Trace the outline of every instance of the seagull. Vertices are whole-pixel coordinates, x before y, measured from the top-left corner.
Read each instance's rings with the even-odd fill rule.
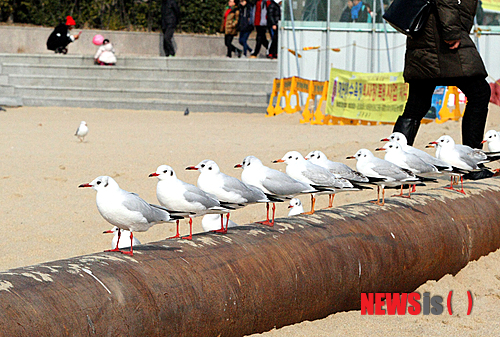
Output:
[[[340,178],[336,178],[330,171],[307,160],[297,151],[288,151],[281,159],[273,161],[275,163],[284,162],[286,165],[286,173],[293,178],[297,180],[310,185],[316,189],[325,189],[324,191],[311,193],[311,211],[304,214],[314,214],[315,194],[330,194],[329,203],[328,207],[332,207],[334,193],[344,190],[357,190],[348,180]]]
[[[81,121],[81,122],[78,128],[75,133],[75,137],[76,135],[80,141],[81,142],[83,142],[85,137],[88,133],[89,130],[87,125],[85,121]]]
[[[425,162],[417,156],[413,154],[405,152],[402,147],[397,141],[392,140],[388,142],[381,148],[376,148],[375,151],[386,151],[384,159],[402,168],[410,171],[416,175],[423,176],[434,176],[440,174],[440,171],[434,166]],[[401,185],[401,192],[399,196],[403,196],[403,185]],[[413,190],[410,192],[415,192],[415,185],[413,185]]]
[[[310,152],[305,158],[306,160],[310,160],[312,163],[325,168],[329,170],[335,177],[339,178],[343,178],[348,180],[352,182],[356,182],[365,183],[369,181],[369,179],[358,172],[352,169],[345,164],[338,162],[334,162],[329,160],[324,153],[318,150]]]
[[[345,159],[357,159],[356,170],[370,178],[382,179],[375,182],[379,187],[377,189],[377,201],[372,203],[382,206],[385,204],[385,186],[393,187],[421,182],[414,174],[407,170],[405,170],[394,164],[386,160],[375,157],[372,152],[366,149],[361,149],[353,156],[348,157]],[[382,187],[382,203],[380,203],[379,192]]]
[[[266,166],[259,159],[254,156],[246,156],[241,164],[236,164],[234,168],[243,168],[241,179],[244,183],[257,187],[268,196],[273,196],[279,199],[280,198],[288,199],[300,194],[306,194],[316,192],[320,192],[307,184],[296,180],[284,173]],[[272,221],[269,221],[269,203],[267,203],[267,220],[259,223],[272,226],[274,225],[275,209],[275,203],[273,203],[272,213]]]
[[[387,142],[393,140],[397,142],[401,145],[403,151],[415,155],[427,163],[436,166],[436,167],[444,170],[451,171],[452,167],[445,162],[431,155],[426,152],[416,148],[407,144],[407,140],[406,136],[402,133],[398,132],[393,132],[389,137],[381,140]]]
[[[219,214],[207,214],[203,216],[201,224],[204,231],[206,232],[210,231],[214,231],[216,232],[220,229],[220,225],[223,220],[222,216]],[[239,225],[229,219],[228,228],[237,226]]]
[[[130,239],[132,240],[134,246],[141,244],[140,242],[137,238],[133,237],[132,239],[130,238],[131,234],[131,232],[127,230],[121,230],[117,227],[115,226],[110,230],[105,231],[102,233],[107,233],[114,234],[112,241],[111,248],[114,249],[115,247],[122,248],[127,248],[131,247],[127,240]],[[126,241],[122,240],[118,245],[120,238],[124,238],[125,240]]]
[[[476,171],[481,170],[480,164],[486,163],[500,158],[497,156],[489,156],[479,149],[474,149],[466,145],[456,144],[452,137],[448,135],[444,135],[437,140],[429,143],[429,145],[436,145],[436,156],[450,165],[459,169],[467,171]],[[459,190],[453,188],[453,178],[451,181],[451,186],[446,188],[465,194],[463,187],[463,175],[460,173],[461,189]]]
[[[300,199],[296,198],[294,198],[290,200],[288,208],[290,209],[288,216],[292,216],[304,213],[304,210]]]
[[[212,197],[196,186],[189,184],[178,179],[172,167],[165,165],[160,165],[155,172],[150,174],[149,177],[158,177],[157,190],[157,198],[161,205],[167,209],[172,211],[193,213],[189,217],[190,235],[181,239],[192,239],[192,217],[199,216],[212,212],[219,213],[228,212],[228,210],[223,208],[218,200]],[[177,221],[177,234],[171,238],[176,238],[180,237],[179,232],[179,221]]]
[[[167,222],[178,219],[178,217],[169,214],[169,212],[160,206],[150,204],[145,201],[136,194],[121,189],[115,180],[108,176],[99,176],[91,182],[79,185],[80,188],[91,187],[97,191],[96,196],[97,207],[99,212],[105,220],[122,230],[127,230],[131,232],[140,232],[146,231],[155,224]],[[117,241],[117,245],[114,249],[106,251],[119,251],[124,254],[133,255],[133,233],[131,233],[130,238],[131,240],[130,251],[121,251]]]
[[[484,140],[481,142],[482,144],[487,143],[487,147],[489,152],[500,152],[500,135],[497,131],[493,130],[488,130],[490,131],[487,131],[484,137]]]
[[[226,203],[235,208],[242,207],[249,204],[258,203],[269,202],[271,201],[262,191],[255,187],[244,183],[236,178],[227,175],[221,172],[219,166],[212,160],[204,160],[195,166],[188,166],[185,170],[199,170],[200,174],[196,184],[200,189],[216,198],[221,202]],[[227,215],[226,228],[221,228],[221,232],[225,233],[227,230],[230,213],[228,211]]]

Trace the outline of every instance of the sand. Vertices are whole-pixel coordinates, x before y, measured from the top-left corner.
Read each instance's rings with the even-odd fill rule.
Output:
[[[185,167],[198,164],[202,159],[214,159],[225,173],[239,178],[242,171],[232,168],[247,155],[255,155],[267,165],[285,171],[285,164],[272,164],[273,160],[281,158],[288,150],[297,150],[304,155],[313,150],[322,150],[329,158],[355,167],[355,161],[344,159],[361,148],[373,150],[383,144],[379,140],[391,134],[392,126],[328,126],[300,124],[300,114],[284,114],[270,118],[257,114],[213,113],[192,113],[186,117],[180,112],[90,109],[52,107],[48,108],[22,107],[0,112],[0,211],[2,215],[2,243],[0,247],[0,271],[8,269],[98,252],[111,247],[111,235],[101,233],[111,227],[98,213],[95,203],[95,190],[77,188],[80,184],[89,182],[100,175],[111,175],[123,189],[137,193],[148,202],[156,203],[156,179],[147,177],[161,164],[171,165],[180,179],[195,184],[199,174],[194,171],[185,171]],[[306,322],[265,333],[270,336],[284,336],[383,335],[392,334],[400,336],[427,335],[499,335],[500,285],[500,253],[496,252],[470,264],[454,277],[449,275],[438,281],[430,281],[418,289],[446,295],[450,289],[455,291],[454,303],[456,315],[388,317],[361,316],[359,311],[339,313],[322,320]],[[445,133],[460,140],[460,122],[449,122],[442,124],[433,123],[422,126],[415,145],[421,148]],[[264,219],[265,205],[253,205],[232,213],[231,219],[240,224]],[[160,240],[175,233],[175,224],[161,224],[135,236],[144,243]],[[343,193],[335,198],[335,205],[341,205],[375,198],[374,190],[355,193]],[[487,129],[500,129],[500,108],[491,104]],[[86,121],[90,130],[84,142],[79,142],[74,132],[82,120]],[[472,316],[466,316],[466,290],[471,290],[476,300]],[[277,217],[287,216],[288,211],[286,204],[277,205]],[[321,196],[316,204],[320,208],[327,206],[327,196]],[[201,218],[194,219],[195,232],[201,231]],[[309,196],[301,196],[306,211],[310,207]],[[188,227],[184,222],[181,227],[182,234],[187,233]]]

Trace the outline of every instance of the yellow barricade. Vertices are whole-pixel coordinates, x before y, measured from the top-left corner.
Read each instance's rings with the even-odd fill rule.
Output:
[[[457,87],[453,86],[448,86],[445,95],[442,106],[439,112],[438,111],[439,118],[436,117],[435,122],[439,124],[443,123],[449,120],[458,121],[464,114],[460,111],[459,100],[459,92]],[[455,95],[454,96],[454,106],[452,110],[448,106],[448,102],[451,94]]]
[[[290,90],[287,95],[288,101],[287,99],[287,104],[284,109],[286,113],[294,113],[303,109],[300,105],[299,92],[303,92],[308,93],[310,89],[309,90],[310,84],[310,80],[308,80],[293,76],[292,79]],[[296,99],[296,103],[294,107],[291,106],[291,99],[294,95]]]
[[[326,98],[328,87],[328,81],[320,81],[310,80],[308,88],[308,96],[306,100],[306,103],[302,111],[302,118],[299,123],[323,124],[324,112],[325,111],[321,111],[321,107]],[[321,96],[314,110],[314,103],[317,95],[321,95]]]
[[[273,86],[270,98],[269,104],[266,111],[266,117],[274,116],[275,114],[275,108],[273,105],[274,98],[278,95],[280,90],[281,84],[281,80],[276,78],[276,79],[273,80]]]

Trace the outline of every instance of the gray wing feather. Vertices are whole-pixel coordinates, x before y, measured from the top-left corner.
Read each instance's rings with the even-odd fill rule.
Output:
[[[128,210],[138,212],[142,214],[146,219],[148,223],[159,222],[164,222],[169,221],[170,217],[168,212],[164,210],[157,208],[153,207],[137,195],[133,193],[126,192],[127,194],[124,199],[123,204]]]

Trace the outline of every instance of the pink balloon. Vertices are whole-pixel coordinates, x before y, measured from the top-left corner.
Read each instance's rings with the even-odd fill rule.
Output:
[[[104,38],[102,35],[98,34],[94,36],[92,42],[96,45],[102,45]]]

